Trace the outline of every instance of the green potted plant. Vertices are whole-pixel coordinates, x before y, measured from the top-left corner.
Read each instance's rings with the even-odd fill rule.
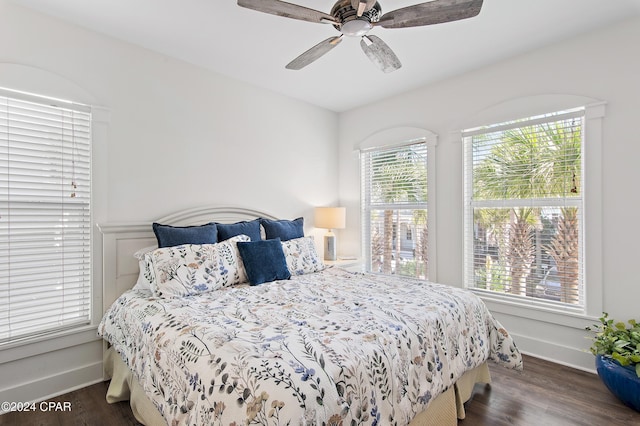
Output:
[[[627,405],[640,412],[640,323],[634,319],[628,320],[628,325],[622,322],[617,322],[609,318],[606,312],[599,318],[600,323],[585,329],[595,333],[590,350],[596,357],[596,366],[598,374],[609,390]]]

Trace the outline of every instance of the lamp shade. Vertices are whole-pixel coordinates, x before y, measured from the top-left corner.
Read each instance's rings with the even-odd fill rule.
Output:
[[[343,207],[317,207],[315,210],[315,227],[329,229],[343,229],[346,225],[346,209]]]

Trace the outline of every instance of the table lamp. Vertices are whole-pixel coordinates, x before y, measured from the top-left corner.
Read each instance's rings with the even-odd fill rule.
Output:
[[[324,260],[331,261],[337,260],[336,237],[332,230],[335,229],[343,229],[346,225],[346,209],[343,207],[317,207],[315,210],[315,227],[320,228],[324,228],[328,230],[327,234],[324,237]]]

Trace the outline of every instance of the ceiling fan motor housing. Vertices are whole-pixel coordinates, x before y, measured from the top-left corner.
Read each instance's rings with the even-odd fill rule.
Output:
[[[381,8],[378,2],[370,9],[366,11],[359,18],[357,15],[357,10],[353,8],[350,0],[338,0],[333,7],[330,13],[341,25],[334,25],[335,28],[343,34],[349,36],[363,36],[373,27],[372,23],[378,22],[381,16]]]

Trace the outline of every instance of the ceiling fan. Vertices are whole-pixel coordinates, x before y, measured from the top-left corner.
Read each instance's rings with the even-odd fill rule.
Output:
[[[344,36],[361,37],[360,45],[367,57],[384,72],[388,73],[400,68],[401,64],[394,52],[377,36],[367,34],[372,28],[379,26],[385,28],[399,28],[423,26],[454,21],[473,17],[479,14],[484,0],[434,0],[394,10],[383,15],[378,0],[338,0],[328,14],[302,6],[278,0],[238,0],[238,5],[250,9],[284,17],[318,23],[326,23],[332,25],[342,34],[328,38],[306,51],[286,65],[286,69],[299,70],[318,59],[338,45]]]

